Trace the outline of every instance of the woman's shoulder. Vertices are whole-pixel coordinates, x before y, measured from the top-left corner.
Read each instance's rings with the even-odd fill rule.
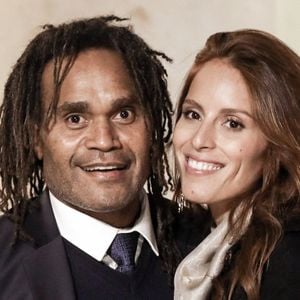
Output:
[[[262,278],[261,295],[261,299],[300,299],[300,215],[291,219],[285,224],[283,234],[268,261]]]
[[[284,229],[284,231],[285,235],[292,232],[299,233],[300,231],[300,213],[298,216],[298,214],[289,218],[286,222],[283,229]]]
[[[270,266],[266,269],[270,269],[273,264],[282,266],[299,267],[298,271],[300,275],[300,216],[296,216],[291,218],[287,221],[283,227],[283,232],[282,236],[270,257],[269,262],[267,266]],[[294,265],[295,261],[297,263]]]
[[[211,225],[211,219],[210,214],[196,205],[188,208],[184,210],[179,214],[175,217],[174,228],[174,232],[176,237],[179,242],[179,244],[183,242],[180,248],[185,249],[185,255],[192,251],[207,235],[209,233]]]
[[[284,262],[288,262],[290,258],[292,261],[294,256],[296,257],[294,259],[300,262],[300,216],[295,216],[291,218],[284,224],[283,229],[283,234],[276,247],[273,254],[271,255],[270,259],[278,258],[278,260],[283,253],[284,253],[285,257]]]

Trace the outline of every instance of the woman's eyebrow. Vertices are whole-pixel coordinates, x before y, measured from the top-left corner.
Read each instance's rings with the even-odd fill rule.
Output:
[[[243,114],[253,119],[253,116],[248,111],[241,109],[228,108],[224,108],[220,111],[224,114],[233,114],[238,113]]]
[[[228,108],[224,107],[226,108],[223,108],[219,111],[223,114],[231,114],[238,113],[243,114],[253,119],[253,116],[247,111],[242,109]],[[192,99],[188,98],[184,100],[183,105],[191,105],[196,106],[201,110],[203,111],[203,108],[201,104],[200,104],[196,101]]]

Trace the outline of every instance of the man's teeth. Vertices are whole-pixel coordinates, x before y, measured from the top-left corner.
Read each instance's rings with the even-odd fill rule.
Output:
[[[221,165],[212,163],[201,162],[190,159],[188,159],[188,166],[196,170],[203,171],[212,171],[221,169]]]
[[[97,172],[106,171],[110,171],[120,169],[120,167],[112,166],[99,166],[97,167],[88,167],[84,168],[85,171],[90,172],[94,172],[99,171]]]

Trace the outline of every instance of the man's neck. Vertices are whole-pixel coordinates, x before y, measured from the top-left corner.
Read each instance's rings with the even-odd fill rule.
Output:
[[[117,209],[119,210],[104,212],[99,212],[91,211],[76,207],[72,207],[92,217],[110,225],[114,227],[121,228],[132,227],[139,216],[140,215],[141,203],[139,200],[136,200],[131,203],[127,206],[122,209]]]

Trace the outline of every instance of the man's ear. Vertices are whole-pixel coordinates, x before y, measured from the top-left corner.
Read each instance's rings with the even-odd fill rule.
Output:
[[[41,134],[40,127],[39,129],[37,125],[35,125],[34,132],[34,151],[38,159],[41,160],[43,159],[43,144]]]

